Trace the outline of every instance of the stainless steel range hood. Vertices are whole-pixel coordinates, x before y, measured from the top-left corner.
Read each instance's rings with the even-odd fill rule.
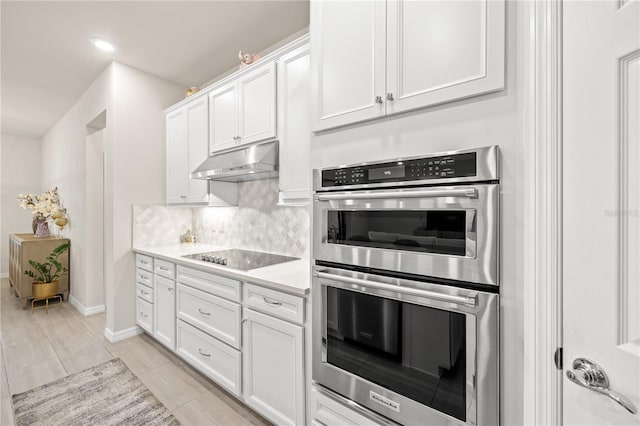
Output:
[[[270,178],[278,176],[278,141],[272,141],[264,143],[257,143],[249,146],[245,146],[217,154],[211,156],[190,174],[190,178],[234,182]]]

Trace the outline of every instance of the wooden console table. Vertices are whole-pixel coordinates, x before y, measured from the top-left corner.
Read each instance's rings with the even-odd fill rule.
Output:
[[[69,242],[69,239],[54,236],[42,237],[37,237],[32,234],[11,234],[9,238],[9,282],[13,289],[16,296],[19,297],[24,309],[28,306],[29,300],[33,299],[32,292],[32,278],[24,274],[25,270],[32,269],[28,262],[31,259],[41,262],[45,262],[47,257],[53,249],[64,243]],[[68,300],[69,288],[69,275],[66,274],[59,278],[58,294],[61,294],[64,300]],[[58,258],[64,267],[69,268],[69,249]]]

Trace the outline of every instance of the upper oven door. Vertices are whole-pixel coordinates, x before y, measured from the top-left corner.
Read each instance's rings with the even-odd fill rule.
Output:
[[[482,284],[499,285],[498,262],[499,184],[479,184],[477,185],[429,187],[369,191],[319,192],[314,196],[314,258],[318,260]]]

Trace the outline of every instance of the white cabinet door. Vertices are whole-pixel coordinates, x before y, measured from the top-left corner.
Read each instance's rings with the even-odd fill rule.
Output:
[[[209,149],[210,153],[230,148],[236,145],[238,135],[237,122],[238,113],[237,102],[237,83],[233,81],[214,90],[209,94],[209,125]]]
[[[160,342],[172,350],[175,350],[175,324],[176,320],[175,309],[175,281],[155,275],[155,287],[153,292],[154,300],[153,308],[154,310],[153,333],[154,337]]]
[[[244,309],[245,324],[244,329],[243,374],[244,394],[245,402],[270,420],[279,425],[301,425],[305,423],[305,396],[303,350],[304,328],[251,310]]]
[[[384,98],[385,94],[385,23],[386,7],[384,1],[312,1],[311,6],[312,80],[313,99],[312,112],[313,119],[312,128],[316,131],[379,117],[385,114]]]
[[[237,82],[238,98],[238,144],[246,144],[276,137],[276,62],[270,62],[255,69],[239,78]]]
[[[153,304],[137,296],[136,301],[136,323],[143,329],[149,333],[153,333]]]
[[[310,91],[310,53],[308,43],[281,57],[278,62],[278,115],[280,168],[279,172],[280,194],[280,203],[286,203],[290,201],[295,203],[308,202],[310,197],[311,178],[310,169],[310,120],[309,109],[311,104]]]
[[[188,192],[188,172],[187,131],[187,118],[186,111],[182,108],[169,113],[166,117],[166,200],[167,204],[174,204],[183,203]]]
[[[387,86],[388,99],[385,95],[387,114],[400,112],[472,96],[501,89],[504,84],[504,35],[505,25],[504,2],[491,0],[465,1],[423,1],[387,0]]]
[[[191,103],[185,106],[187,121],[187,150],[188,154],[187,169],[187,184],[186,203],[206,203],[208,200],[208,181],[196,179],[190,179],[189,174],[199,166],[208,156],[208,102],[206,97],[202,96]]]

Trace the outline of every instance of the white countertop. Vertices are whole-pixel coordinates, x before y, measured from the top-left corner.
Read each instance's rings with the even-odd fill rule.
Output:
[[[208,244],[196,243],[194,244],[177,244],[161,246],[134,247],[132,251],[139,253],[166,260],[204,271],[215,273],[240,280],[258,284],[279,290],[299,295],[306,295],[310,288],[311,272],[309,259],[301,259],[245,271],[234,269],[219,265],[206,263],[181,256],[192,254],[229,249],[228,247],[218,246]]]

